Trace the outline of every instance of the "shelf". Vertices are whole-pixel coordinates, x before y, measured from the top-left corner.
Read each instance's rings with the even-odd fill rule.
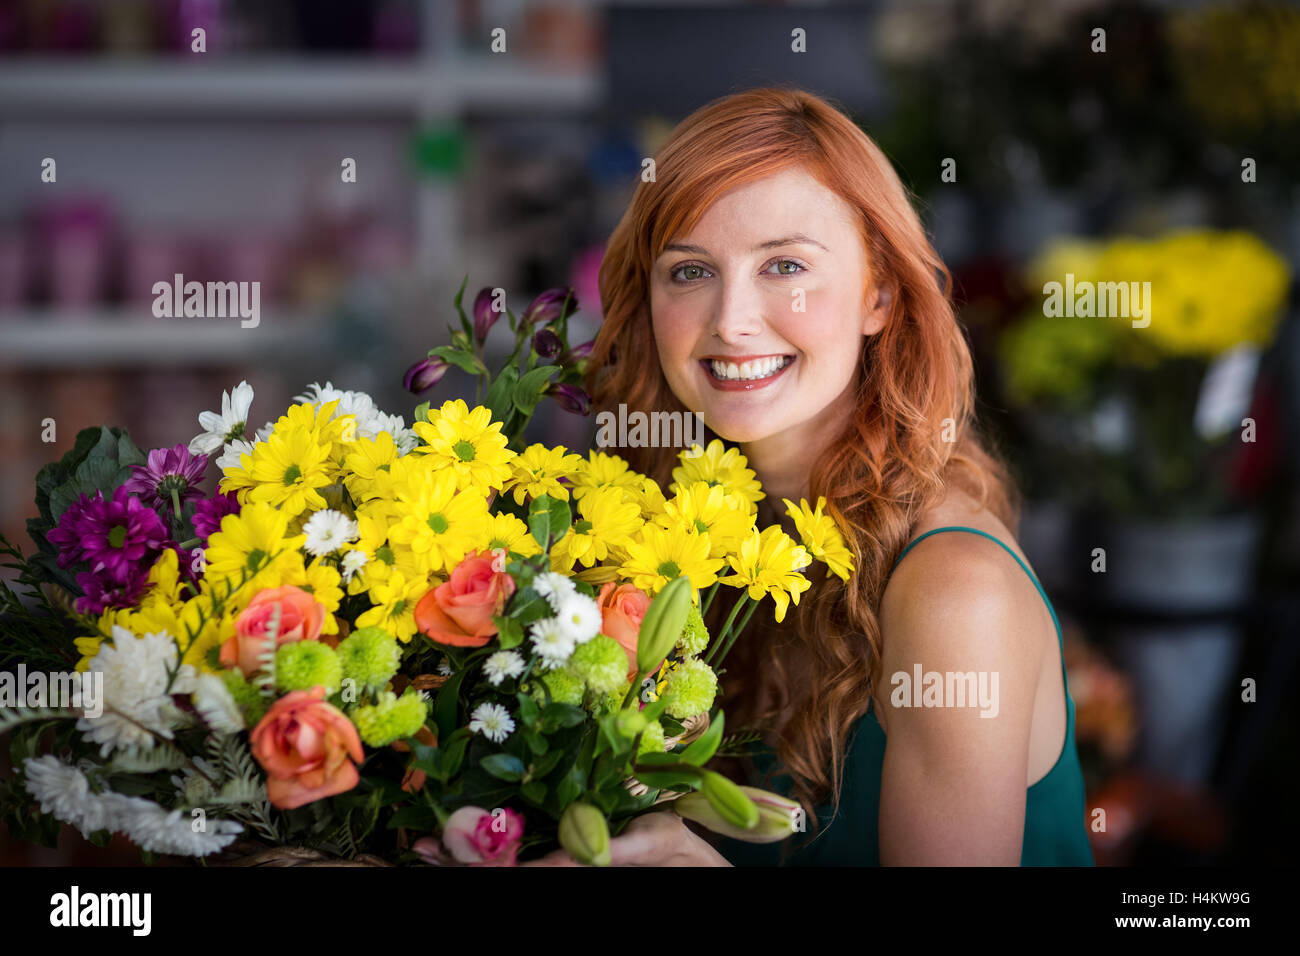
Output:
[[[257,327],[243,328],[238,318],[188,319],[141,319],[138,312],[36,312],[0,313],[0,366],[11,368],[106,367],[263,364],[323,348],[320,324],[304,316],[280,312],[263,314]]]
[[[422,60],[398,60],[249,58],[230,60],[105,60],[88,65],[83,61],[47,58],[13,59],[0,65],[0,113],[17,114],[86,116],[106,113],[133,115],[166,114],[231,114],[268,116],[348,113],[408,115],[452,114],[464,109],[585,109],[598,105],[601,79],[593,70],[558,72],[485,54],[446,63]]]

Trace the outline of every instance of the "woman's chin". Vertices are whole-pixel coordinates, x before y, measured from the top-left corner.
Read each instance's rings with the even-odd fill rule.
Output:
[[[714,433],[726,443],[735,444],[747,444],[761,440],[775,433],[772,422],[768,420],[758,420],[751,416],[726,417],[715,420],[706,414],[704,417],[705,423]]]

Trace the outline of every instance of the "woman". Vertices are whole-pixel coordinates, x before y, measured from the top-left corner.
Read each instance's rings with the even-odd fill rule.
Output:
[[[888,160],[852,121],[823,100],[798,90],[756,89],[716,100],[683,121],[656,157],[653,181],[643,182],[611,238],[599,275],[605,319],[591,358],[591,388],[598,407],[698,412],[711,433],[740,448],[767,492],[762,521],[786,521],[780,501],[825,498],[844,531],[857,569],[847,582],[822,574],[783,626],[753,626],[732,651],[722,682],[728,727],[763,726],[772,755],[746,766],[756,784],[793,792],[810,812],[807,830],[777,845],[711,844],[670,811],[645,814],[612,841],[613,863],[631,865],[718,865],[779,862],[842,864],[1092,865],[1057,618],[1014,541],[1014,490],[1002,465],[982,447],[974,427],[972,359],[948,297],[949,278]],[[928,674],[977,676],[983,700],[929,697],[907,682]],[[620,449],[633,466],[667,483],[676,454],[664,449]],[[561,850],[545,862],[571,862]]]

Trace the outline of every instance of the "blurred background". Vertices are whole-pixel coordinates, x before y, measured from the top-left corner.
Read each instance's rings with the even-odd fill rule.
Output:
[[[1019,539],[1060,613],[1090,807],[1106,810],[1106,828],[1091,835],[1100,865],[1290,863],[1299,844],[1296,767],[1300,641],[1300,332],[1295,279],[1300,259],[1300,10],[1294,4],[995,0],[845,4],[548,2],[537,0],[0,0],[0,533],[25,547],[36,470],[68,450],[80,427],[121,423],[141,448],[168,446],[197,434],[196,416],[242,379],[256,389],[251,422],[269,420],[312,380],[369,392],[381,408],[410,417],[416,398],[402,389],[402,371],[447,337],[455,290],[502,286],[516,315],[542,290],[572,285],[580,301],[572,341],[590,339],[601,319],[595,278],[605,240],[630,200],[642,167],[679,119],[715,97],[747,86],[792,83],[834,99],[883,147],[908,185],[952,277],[978,366],[981,418],[1015,469],[1026,499]],[[1127,320],[1044,315],[1045,282],[1147,279],[1168,320],[1135,337]],[[260,281],[262,321],[154,318],[152,284],[178,272],[188,280]],[[68,832],[58,852],[0,845],[3,862],[123,862]],[[538,440],[586,445],[590,423],[544,403],[533,428]],[[426,396],[436,401],[473,394],[455,372]],[[791,52],[793,29],[806,30],[807,54]],[[505,29],[506,51],[491,52],[493,29]],[[355,183],[340,176],[345,159],[355,160]]]

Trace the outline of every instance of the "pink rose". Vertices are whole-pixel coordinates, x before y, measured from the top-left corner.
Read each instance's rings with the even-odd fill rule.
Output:
[[[237,667],[248,677],[260,669],[260,656],[270,643],[270,635],[275,629],[275,646],[305,640],[317,640],[320,636],[326,612],[324,607],[309,593],[294,585],[261,590],[235,620],[235,634],[221,646],[219,661],[224,667]]]
[[[413,846],[414,851],[427,862],[439,865],[449,862],[443,851],[449,853],[455,862],[469,865],[492,866],[514,866],[524,829],[524,817],[510,808],[501,808],[495,813],[473,806],[464,806],[453,812],[444,826],[441,841],[428,837],[418,840]]]
[[[356,765],[365,758],[357,729],[343,713],[325,701],[325,689],[318,685],[311,689],[291,692],[275,702],[250,734],[253,754],[268,774],[267,791],[269,801],[278,808],[290,809],[352,789],[360,780]]]
[[[465,558],[453,571],[449,580],[426,593],[413,611],[417,627],[434,642],[451,646],[482,647],[499,631],[491,618],[501,613],[516,587],[510,575],[493,567],[501,564],[491,552],[480,552]]]
[[[617,641],[623,648],[629,660],[629,680],[634,679],[636,674],[637,648],[641,624],[651,599],[640,589],[629,583],[617,585],[613,582],[607,582],[601,588],[597,600],[602,616],[601,632]]]

